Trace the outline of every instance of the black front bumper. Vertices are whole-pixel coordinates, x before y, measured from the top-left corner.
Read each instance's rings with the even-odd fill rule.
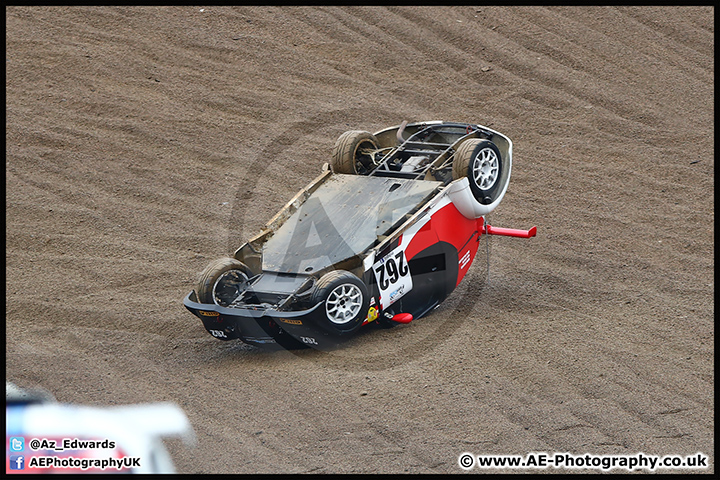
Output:
[[[321,307],[325,302],[319,303],[308,309],[296,311],[280,311],[270,308],[250,308],[224,307],[213,304],[198,303],[195,291],[191,291],[185,298],[183,303],[187,309],[201,320],[206,330],[215,338],[226,341],[237,339],[249,344],[265,348],[278,349],[306,346],[322,349],[330,349],[338,345],[342,339],[322,327],[323,323],[319,320],[324,313]]]

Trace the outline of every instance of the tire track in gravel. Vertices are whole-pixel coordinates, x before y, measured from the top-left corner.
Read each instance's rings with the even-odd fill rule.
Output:
[[[519,94],[551,112],[563,109],[563,102],[568,102],[576,108],[584,108],[588,105],[596,106],[618,118],[618,126],[608,133],[623,136],[634,127],[656,129],[666,123],[664,115],[637,114],[635,105],[626,89],[628,85],[617,85],[618,68],[626,70],[629,77],[647,77],[648,68],[637,60],[637,54],[616,41],[617,36],[609,36],[620,28],[615,25],[617,19],[608,19],[608,33],[590,29],[575,18],[591,15],[586,7],[574,8],[561,24],[563,29],[561,35],[552,32],[558,29],[554,13],[543,14],[547,9],[539,9],[491,7],[482,9],[487,20],[480,20],[488,30],[481,43],[473,42],[477,37],[459,29],[449,32],[447,27],[426,20],[422,26],[433,34],[433,40],[440,38],[441,42],[427,42],[449,48],[424,48],[422,40],[412,39],[413,46],[429,57],[442,59],[452,69],[462,74],[470,58],[476,58],[478,45],[483,56],[500,73],[507,73],[530,81],[535,87]],[[671,65],[667,68],[648,57],[648,62],[669,71],[660,74],[675,86],[688,83],[675,78],[687,75],[688,62],[683,55],[678,55],[679,68]],[[413,9],[398,9],[398,13],[412,22],[419,22],[419,17]],[[534,58],[547,59],[557,68],[532,68],[538,63]],[[647,93],[651,102],[660,105],[661,99],[652,99],[662,91]],[[602,81],[602,88],[587,90],[586,84]],[[593,66],[591,70],[577,67],[579,63]],[[465,22],[474,21],[469,14],[465,14]],[[587,58],[597,58],[596,62],[588,62]],[[636,88],[643,89],[646,82]],[[710,73],[705,69],[703,75]]]
[[[645,414],[643,409],[663,394],[662,388],[648,400],[648,404],[638,407],[628,401],[622,401],[613,408],[613,413],[618,422],[609,426],[605,425],[608,418],[594,414],[598,401],[605,401],[605,395],[585,386],[584,380],[578,380],[577,386],[581,389],[575,393],[584,403],[588,403],[587,407],[579,410],[574,418],[569,418],[555,426],[551,420],[548,425],[540,425],[533,433],[551,442],[533,446],[548,449],[554,448],[559,449],[567,448],[567,442],[573,443],[573,434],[583,431],[585,441],[597,446],[626,446],[630,443],[628,437],[615,433],[628,423],[633,425],[635,430],[645,432],[649,438],[658,438],[666,434],[665,426],[658,420],[656,414]],[[617,353],[610,351],[604,352],[599,352],[601,370],[611,371],[617,389],[630,391],[630,385],[623,385],[623,378],[627,377],[632,378],[632,373],[620,367],[618,363],[611,360]],[[512,414],[498,413],[512,424],[520,427],[530,424],[532,418],[537,418],[537,413],[541,410],[545,412],[553,409],[547,404],[539,403],[538,411],[528,410],[528,406],[538,403],[536,399],[523,404]],[[513,382],[505,385],[505,389],[515,389],[515,393],[510,396],[522,398],[526,384],[534,384],[534,378],[513,378]],[[463,68],[460,63],[446,62],[450,66],[457,69]],[[670,434],[683,438],[682,429]],[[416,49],[427,54],[416,42],[411,42]],[[621,116],[626,116],[627,111],[615,110]],[[537,359],[528,359],[527,363],[537,363]],[[545,105],[558,108],[554,102]],[[502,375],[513,375],[504,369]],[[674,382],[664,387],[675,388]],[[445,40],[447,35],[437,35]],[[548,96],[538,95],[541,100]],[[545,81],[549,86],[554,82]],[[364,11],[362,18],[367,18]],[[503,411],[508,407],[504,404]],[[395,38],[401,38],[401,33]],[[568,173],[573,170],[567,168]],[[382,30],[391,30],[389,27]]]
[[[485,63],[492,67],[493,76],[500,75],[500,83],[515,82],[511,78],[518,77],[533,88],[517,91],[517,95],[544,109],[550,117],[554,117],[556,111],[566,110],[569,105],[582,109],[588,105],[599,106],[624,119],[633,112],[623,106],[630,103],[623,99],[624,94],[620,92],[608,93],[613,90],[612,78],[605,74],[601,75],[607,83],[603,89],[588,91],[585,85],[599,80],[599,75],[578,73],[576,66],[566,52],[561,55],[572,68],[537,69],[537,52],[533,55],[532,49],[543,45],[535,40],[528,43],[529,50],[522,42],[524,28],[514,26],[515,18],[511,21],[507,15],[514,15],[516,9],[497,8],[483,9],[483,17],[491,20],[476,20],[465,13],[465,23],[476,22],[486,27],[480,41],[475,33],[478,27],[473,25],[473,30],[463,30],[457,27],[451,31],[446,27],[426,20],[425,28],[431,32],[433,40],[440,38],[442,42],[428,41],[432,45],[448,45],[448,48],[420,48],[421,42],[412,42],[424,55],[441,59],[458,74],[467,76],[470,82],[477,84],[482,77],[469,77],[467,69],[468,59],[479,58],[484,59],[473,63]],[[522,107],[515,102],[504,105],[502,101],[492,105],[502,110],[513,109],[504,113],[511,117],[516,108],[519,115]],[[412,21],[420,21],[412,9],[401,9],[400,14]],[[621,124],[610,133],[622,136],[627,128],[621,119]],[[584,49],[578,51],[575,45],[576,57],[586,58],[591,51]],[[560,39],[563,45],[572,44],[574,39]],[[455,61],[447,61],[448,52]],[[555,58],[551,57],[551,63],[558,65]],[[599,73],[606,73],[607,69],[600,68]],[[562,48],[556,48],[551,52],[559,52]],[[502,77],[511,76],[503,82]]]

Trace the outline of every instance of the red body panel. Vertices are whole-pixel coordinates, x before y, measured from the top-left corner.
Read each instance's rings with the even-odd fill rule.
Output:
[[[482,218],[477,220],[470,220],[463,216],[451,202],[432,213],[430,220],[415,234],[405,250],[405,257],[409,260],[423,250],[438,242],[445,242],[454,246],[458,254],[458,274],[456,285],[460,282],[467,272],[476,254],[478,247],[478,239],[481,234],[483,222]]]

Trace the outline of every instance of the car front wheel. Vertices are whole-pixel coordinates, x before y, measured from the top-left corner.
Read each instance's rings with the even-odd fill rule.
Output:
[[[369,305],[369,296],[367,287],[362,280],[350,272],[342,270],[335,270],[326,274],[317,282],[312,297],[313,304],[324,302],[322,319],[323,327],[333,333],[340,335],[349,335],[355,332],[362,324],[367,314]]]

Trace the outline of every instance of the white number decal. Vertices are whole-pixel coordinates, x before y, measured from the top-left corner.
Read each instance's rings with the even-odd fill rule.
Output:
[[[412,289],[412,278],[410,274],[409,267],[402,247],[398,247],[373,265],[373,269],[375,277],[380,293],[380,303],[382,308],[386,308],[407,293]]]
[[[220,330],[209,330],[209,333],[213,336],[217,338],[227,338],[224,332]]]

